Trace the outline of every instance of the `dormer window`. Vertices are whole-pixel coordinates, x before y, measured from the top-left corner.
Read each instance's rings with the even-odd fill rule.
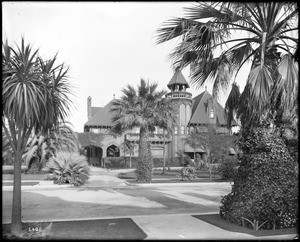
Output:
[[[212,108],[210,111],[210,118],[214,118],[214,110]]]

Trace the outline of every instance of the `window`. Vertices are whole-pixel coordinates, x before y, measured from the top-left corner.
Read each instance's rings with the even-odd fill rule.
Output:
[[[190,132],[190,128],[188,126],[186,129],[186,134],[188,135]]]
[[[174,134],[177,135],[178,133],[178,127],[176,125],[174,128]]]
[[[182,124],[181,127],[181,134],[185,134],[185,128]]]
[[[213,109],[211,109],[210,114],[210,118],[214,118],[214,113]]]

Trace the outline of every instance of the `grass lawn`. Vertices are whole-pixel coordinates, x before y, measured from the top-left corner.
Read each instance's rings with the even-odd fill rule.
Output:
[[[196,179],[193,181],[183,181],[179,176],[179,170],[175,170],[167,171],[163,175],[161,170],[153,170],[153,174],[151,183],[169,183],[196,182],[212,182],[210,181],[219,182],[224,182],[218,174],[212,173],[212,180],[209,179],[209,171],[204,169],[200,170],[196,170]],[[118,177],[122,179],[124,179],[128,182],[133,183],[137,183],[137,178],[134,172],[135,171],[133,171],[129,172],[119,173]]]
[[[148,236],[136,225],[132,219],[128,218],[117,218],[115,219],[101,219],[93,220],[71,221],[61,221],[52,223],[52,228],[49,235],[46,239],[65,239],[69,240],[86,239],[124,239],[143,240]],[[38,224],[44,229],[50,222],[45,223],[33,223],[24,224],[23,230],[27,230],[31,226],[35,227]],[[9,223],[2,226],[2,232],[5,237],[9,239],[12,239],[9,234],[10,227]]]
[[[267,236],[280,235],[293,234],[297,234],[298,232],[297,228],[278,229],[272,230],[259,230],[257,231],[234,224],[226,220],[222,219],[220,215],[218,214],[207,214],[205,215],[191,215],[194,217],[201,220],[228,231],[243,233],[249,234],[255,236]]]

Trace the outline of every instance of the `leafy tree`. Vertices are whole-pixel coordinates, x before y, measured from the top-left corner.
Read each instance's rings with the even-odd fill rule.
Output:
[[[282,138],[280,138],[265,125],[254,129],[243,130],[244,134],[242,138],[239,142],[242,153],[240,160],[241,162],[237,174],[234,178],[234,184],[231,192],[224,197],[221,202],[220,212],[223,218],[235,223],[249,227],[253,222],[253,226],[256,230],[260,226],[266,229],[291,227],[296,226],[297,222],[298,206],[298,175],[295,169],[297,162],[290,155]],[[259,224],[255,226],[254,220]]]
[[[283,117],[292,118],[297,115],[298,71],[298,61],[296,57],[298,52],[298,38],[294,37],[298,30],[298,8],[296,3],[274,2],[200,2],[186,9],[186,18],[174,18],[167,21],[158,30],[157,43],[162,43],[181,36],[181,41],[171,54],[175,68],[179,67],[183,68],[189,66],[191,71],[191,83],[199,87],[207,81],[213,81],[213,96],[217,96],[220,89],[229,87],[232,80],[234,81],[231,91],[226,103],[227,118],[229,127],[235,114],[240,118],[243,126],[256,126],[265,118],[270,117],[275,120],[275,124],[280,124]],[[250,70],[244,90],[240,93],[236,77],[239,72],[244,65],[250,66]]]
[[[203,148],[203,140],[204,142],[206,141],[205,137],[204,137],[197,132],[195,131],[197,130],[193,129],[188,136],[184,138],[185,143],[189,145],[190,147],[194,149],[194,161],[196,164],[196,149],[199,148]]]
[[[21,170],[22,156],[32,132],[37,134],[41,131],[44,133],[58,126],[59,122],[64,120],[68,115],[69,111],[71,89],[66,76],[68,69],[62,64],[55,66],[56,56],[52,59],[46,61],[38,56],[38,50],[33,51],[29,43],[26,47],[23,38],[20,46],[14,48],[9,45],[7,41],[3,44],[2,53],[2,96],[3,110],[2,114],[3,126],[5,133],[8,138],[14,153],[14,175],[13,196],[12,213],[11,230],[12,234],[19,236],[22,234],[21,209]]]
[[[150,182],[152,178],[152,159],[149,138],[151,134],[155,129],[156,126],[163,128],[162,122],[163,117],[160,116],[162,112],[160,111],[167,100],[162,98],[166,93],[166,91],[157,91],[157,84],[147,84],[145,80],[141,79],[140,85],[135,89],[133,86],[129,85],[122,90],[123,96],[118,100],[114,100],[111,110],[114,113],[112,130],[116,132],[122,133],[127,130],[131,130],[136,127],[140,128],[139,139],[138,162],[136,172],[138,181],[146,181]],[[168,113],[168,110],[164,111]]]
[[[136,143],[132,142],[130,142],[130,141],[126,139],[122,144],[121,146],[124,148],[124,154],[127,153],[129,153],[130,159],[129,167],[131,168],[132,164],[132,156],[134,153],[134,151],[136,147]]]
[[[233,135],[223,134],[218,134],[215,129],[212,125],[208,125],[207,128],[207,132],[201,132],[197,128],[192,132],[190,134],[186,139],[188,141],[196,148],[201,148],[205,150],[208,156],[208,164],[210,176],[210,179],[212,179],[212,174],[213,164],[218,162],[224,159],[224,157],[228,155],[230,147],[234,146],[234,143],[237,138],[237,137]],[[206,161],[206,157],[204,157],[204,161]]]

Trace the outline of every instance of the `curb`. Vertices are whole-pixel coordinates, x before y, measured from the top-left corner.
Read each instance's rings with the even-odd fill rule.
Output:
[[[131,186],[148,187],[157,187],[174,186],[201,186],[206,185],[204,186],[211,185],[226,185],[231,186],[234,184],[230,182],[204,182],[186,183],[141,183],[143,184],[136,183],[132,183],[125,181],[124,181],[127,185]]]

